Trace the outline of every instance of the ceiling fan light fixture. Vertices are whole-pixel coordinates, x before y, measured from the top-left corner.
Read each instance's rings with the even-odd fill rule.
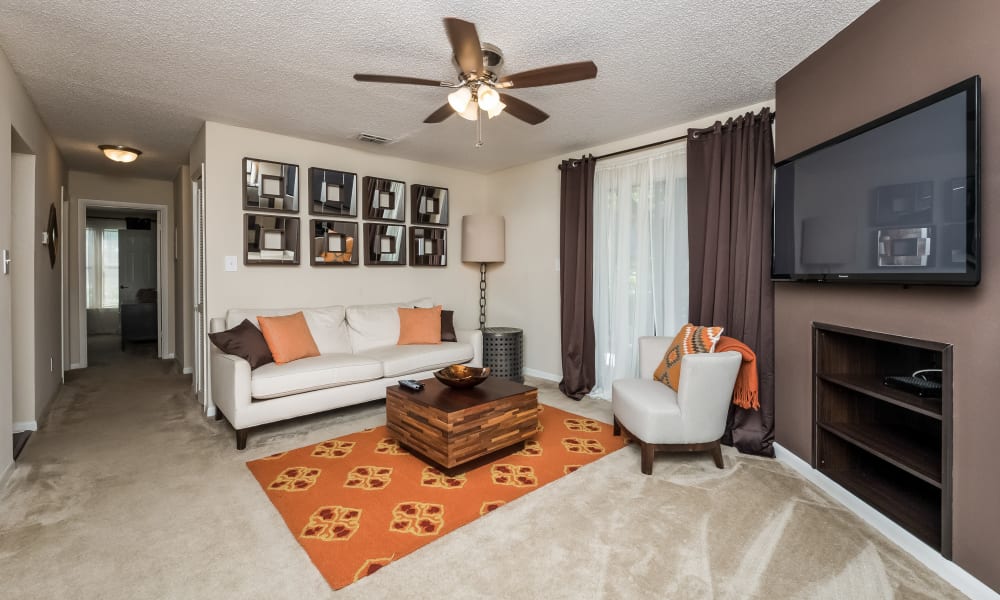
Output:
[[[489,118],[492,119],[495,117],[500,115],[507,105],[501,101],[496,107],[491,110],[488,110],[487,113]]]
[[[474,121],[478,120],[479,106],[476,101],[470,101],[464,110],[458,113],[461,117],[467,120]]]
[[[467,110],[468,107],[472,98],[472,92],[468,87],[463,86],[448,95],[448,102],[453,109],[460,114]]]
[[[98,147],[104,154],[107,158],[115,162],[128,163],[135,161],[142,152],[136,149],[121,145],[99,145]]]
[[[480,88],[478,96],[478,101],[482,109],[489,112],[495,109],[501,102],[499,93],[491,87],[485,85]]]

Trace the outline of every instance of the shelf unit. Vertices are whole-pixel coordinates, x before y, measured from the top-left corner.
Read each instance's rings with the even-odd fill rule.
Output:
[[[812,466],[939,551],[947,558],[951,558],[952,430],[952,345],[821,323],[813,323],[813,447]],[[882,378],[887,375],[908,375],[915,371],[930,368],[942,369],[942,398],[927,398],[885,386]]]

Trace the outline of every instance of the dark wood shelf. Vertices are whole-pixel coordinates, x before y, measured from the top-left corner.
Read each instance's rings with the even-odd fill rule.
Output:
[[[820,468],[820,471],[912,533],[918,538],[934,548],[941,548],[940,512],[942,507],[932,497],[913,493],[911,489],[901,486],[895,482],[860,471],[850,470],[837,470]]]
[[[889,403],[938,420],[942,420],[942,400],[938,398],[926,398],[883,385],[881,375],[855,374],[838,374],[816,373],[818,378],[833,384],[841,386],[866,395],[875,399]]]
[[[831,423],[817,422],[819,427],[872,454],[937,488],[942,488],[941,477],[942,473],[940,449],[936,448],[929,448],[916,439],[912,433],[904,429],[891,426],[860,423]]]
[[[950,559],[952,548],[952,423],[953,349],[950,344],[836,325],[813,323],[813,466]],[[941,369],[941,398],[928,398],[883,385],[885,375],[906,374],[923,369]]]

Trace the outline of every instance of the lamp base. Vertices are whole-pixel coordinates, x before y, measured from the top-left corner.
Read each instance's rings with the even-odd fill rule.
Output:
[[[480,268],[481,275],[480,288],[480,330],[484,330],[486,326],[486,269],[487,263],[483,262]]]

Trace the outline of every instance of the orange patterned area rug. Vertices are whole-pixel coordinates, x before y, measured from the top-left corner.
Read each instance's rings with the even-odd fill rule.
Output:
[[[540,432],[519,451],[451,478],[400,447],[383,426],[246,463],[292,532],[326,580],[336,590],[377,571],[381,567],[511,501],[623,447],[624,437],[613,437],[612,426],[540,404]]]

